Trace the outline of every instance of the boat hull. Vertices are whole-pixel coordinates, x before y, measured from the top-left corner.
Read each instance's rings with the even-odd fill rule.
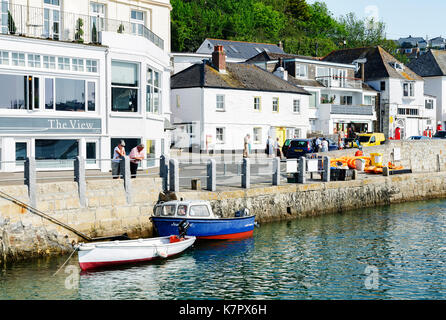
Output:
[[[78,247],[78,255],[80,268],[84,271],[94,269],[118,265],[138,263],[161,258],[167,258],[179,254],[194,244],[196,238],[188,236],[184,241],[170,243],[170,237],[146,239],[123,241],[118,241],[83,244]]]
[[[196,219],[187,218],[185,219],[191,224],[187,232],[188,236],[194,236],[200,239],[219,240],[232,239],[236,239],[250,237],[253,235],[255,216],[248,216],[250,217],[232,218],[206,219]],[[184,218],[168,217],[151,217],[156,231],[159,236],[163,236],[175,233],[178,229],[178,225]]]

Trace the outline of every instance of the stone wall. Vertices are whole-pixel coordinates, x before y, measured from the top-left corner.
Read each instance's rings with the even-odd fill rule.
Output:
[[[147,237],[152,235],[152,225],[149,218],[152,214],[153,206],[156,202],[161,191],[161,178],[142,178],[132,179],[132,202],[128,204],[122,180],[105,180],[87,181],[87,204],[84,208],[80,206],[77,183],[73,182],[58,182],[37,184],[37,209],[71,227],[91,237],[97,237],[127,234],[131,237]],[[70,243],[84,240],[72,232],[22,208],[10,201],[0,197],[0,260],[13,260],[43,255],[56,254],[73,251]],[[25,203],[29,203],[27,186],[1,186],[1,191]]]

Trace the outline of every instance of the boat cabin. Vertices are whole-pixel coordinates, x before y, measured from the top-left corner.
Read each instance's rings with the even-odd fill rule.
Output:
[[[213,212],[209,202],[205,201],[180,201],[176,200],[174,201],[170,201],[159,204],[154,207],[154,216],[157,217],[182,218],[212,219],[219,218],[218,216],[215,216]]]

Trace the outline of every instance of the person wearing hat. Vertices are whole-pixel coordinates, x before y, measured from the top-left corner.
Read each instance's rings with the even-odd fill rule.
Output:
[[[139,144],[138,146],[132,149],[129,155],[130,160],[130,164],[131,178],[136,178],[136,175],[139,163],[144,159],[144,151],[143,153],[144,148],[144,144]]]
[[[121,140],[119,144],[114,148],[114,152],[112,162],[112,175],[113,179],[118,179],[120,176],[120,166],[122,157],[126,156],[125,149],[125,144],[124,140]]]

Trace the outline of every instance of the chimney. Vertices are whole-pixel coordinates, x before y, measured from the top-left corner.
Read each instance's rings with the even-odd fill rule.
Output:
[[[223,46],[219,45],[214,46],[214,51],[212,54],[212,66],[220,72],[225,73],[226,69],[226,56],[223,49]]]
[[[279,67],[272,73],[276,76],[286,81],[288,81],[288,74],[287,69],[286,71],[283,67]]]
[[[365,82],[365,63],[362,63],[361,70],[361,76],[362,82]]]

